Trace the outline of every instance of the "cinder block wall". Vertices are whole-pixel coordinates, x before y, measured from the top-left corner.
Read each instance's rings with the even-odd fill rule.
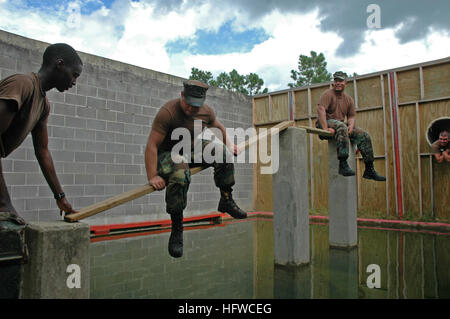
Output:
[[[48,129],[49,135],[49,146],[59,179],[69,200],[76,209],[82,208],[147,183],[144,162],[144,152],[153,119],[160,107],[168,100],[180,96],[183,78],[162,73],[88,54],[80,53],[85,67],[75,87],[64,93],[53,90],[47,93],[51,106]],[[4,175],[16,210],[28,221],[47,221],[61,218],[52,193],[41,172],[34,154],[31,136],[28,136],[24,143],[2,162]],[[38,72],[43,52],[49,44],[0,31],[0,79],[16,73]],[[165,211],[165,191],[153,193],[84,220],[91,225],[134,222],[169,218]],[[214,108],[219,120],[227,127],[249,128],[252,124],[252,106],[250,97],[216,88],[209,88],[206,102]],[[213,181],[212,168],[193,176],[188,196],[188,205],[184,216],[202,215],[216,210],[220,194]],[[235,164],[236,185],[234,189],[234,199],[245,209],[250,210],[252,205],[253,173],[252,164]]]

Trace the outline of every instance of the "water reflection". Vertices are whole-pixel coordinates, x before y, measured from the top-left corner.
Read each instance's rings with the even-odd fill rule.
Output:
[[[358,247],[348,250],[330,248],[328,242],[328,225],[310,225],[311,263],[305,266],[295,267],[273,266],[273,221],[259,219],[230,223],[211,228],[187,230],[184,238],[185,246],[183,258],[175,259],[168,256],[167,249],[168,232],[93,243],[91,249],[91,298],[264,298],[450,298],[450,280],[448,274],[450,236],[427,233],[358,228]],[[372,272],[367,272],[367,267],[373,264],[380,265],[380,288],[369,288],[366,283]]]

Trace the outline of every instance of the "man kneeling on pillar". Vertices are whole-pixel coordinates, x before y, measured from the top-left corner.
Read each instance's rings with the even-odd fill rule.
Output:
[[[149,184],[157,190],[162,190],[166,187],[166,211],[171,215],[172,227],[168,248],[170,256],[177,258],[183,255],[183,211],[187,205],[187,193],[191,179],[190,167],[201,166],[214,168],[214,178],[215,184],[220,190],[221,197],[218,207],[218,211],[227,213],[235,218],[241,219],[247,217],[247,213],[238,207],[232,197],[232,188],[235,183],[234,176],[234,165],[227,147],[235,157],[238,153],[238,147],[228,139],[224,126],[218,121],[212,108],[204,103],[208,86],[202,82],[191,80],[185,82],[181,97],[171,100],[161,107],[153,122],[145,153],[145,165]],[[223,157],[213,162],[205,162],[203,156],[199,162],[192,160],[199,157],[194,154],[195,146],[195,122],[201,123],[201,132],[205,127],[218,129],[221,133],[223,141]],[[179,140],[172,140],[172,133],[178,128],[183,128],[189,131],[191,154],[185,154],[180,154],[173,149]],[[202,153],[211,141],[202,140],[200,149]],[[188,161],[188,156],[192,159]]]
[[[337,155],[339,162],[339,174],[346,176],[354,176],[355,172],[350,168],[347,162],[349,154],[349,142],[356,143],[356,144],[363,158],[365,165],[365,169],[363,177],[367,179],[372,179],[376,181],[386,181],[385,177],[378,175],[373,166],[374,156],[370,135],[362,129],[355,126],[355,121],[356,113],[353,98],[344,92],[346,84],[346,73],[339,71],[333,74],[334,81],[332,85],[333,87],[322,94],[319,100],[317,109],[318,115],[318,120],[315,127],[330,131],[334,136],[337,142]],[[345,123],[345,117],[347,117],[347,122]]]

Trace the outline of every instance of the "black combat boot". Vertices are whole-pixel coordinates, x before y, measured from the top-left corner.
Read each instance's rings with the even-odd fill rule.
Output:
[[[378,175],[378,174],[375,170],[373,164],[373,162],[367,162],[369,163],[365,163],[365,170],[363,176],[363,178],[370,179],[372,179],[376,181],[385,181],[386,179],[385,177]]]
[[[177,258],[181,257],[183,253],[183,216],[182,212],[177,214],[171,214],[172,225],[171,234],[169,240],[168,249],[169,253],[172,257]]]
[[[340,160],[339,165],[339,174],[345,176],[354,176],[355,174],[355,173],[349,166],[346,160]]]
[[[218,207],[218,211],[220,212],[227,213],[233,217],[234,218],[239,219],[243,219],[247,217],[247,213],[238,207],[236,203],[234,201],[231,194],[231,190],[221,190],[221,198]]]

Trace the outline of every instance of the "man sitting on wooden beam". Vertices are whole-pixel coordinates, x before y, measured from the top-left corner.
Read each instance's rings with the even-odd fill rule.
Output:
[[[183,212],[187,204],[187,194],[191,178],[189,168],[200,165],[208,167],[214,167],[214,178],[215,184],[220,190],[221,197],[217,211],[229,213],[234,218],[246,218],[247,214],[237,206],[232,197],[232,187],[235,183],[234,176],[234,165],[227,157],[227,146],[234,155],[238,154],[237,146],[228,139],[224,126],[218,121],[212,108],[204,103],[208,86],[200,81],[189,80],[184,83],[184,87],[180,98],[171,100],[161,107],[153,122],[145,153],[145,165],[149,184],[157,190],[162,190],[166,187],[166,211],[170,214],[172,222],[172,228],[168,246],[169,255],[176,258],[181,257],[183,253]],[[194,152],[196,135],[195,122],[201,124],[200,134],[205,127],[218,129],[222,136],[223,142],[223,157],[218,161],[210,163],[201,162],[193,163],[192,159],[196,158]],[[180,141],[171,139],[173,131],[181,128],[188,130],[190,139],[190,154],[181,154],[173,148]],[[200,149],[202,153],[211,141],[202,140]],[[186,155],[190,155],[191,160],[186,160]],[[185,160],[180,159],[182,155]]]
[[[322,94],[319,100],[317,109],[318,113],[318,120],[316,123],[316,127],[327,130],[333,134],[337,142],[337,155],[339,162],[339,174],[346,176],[354,176],[355,172],[350,168],[347,162],[349,154],[349,145],[350,141],[356,144],[363,158],[365,165],[365,169],[363,177],[367,179],[372,179],[376,181],[386,181],[385,177],[378,175],[373,166],[374,156],[370,135],[362,129],[355,126],[355,121],[356,113],[353,98],[344,92],[346,84],[346,75],[343,71],[338,71],[333,74],[334,81],[332,85],[333,87]],[[347,116],[347,123],[343,122]]]

